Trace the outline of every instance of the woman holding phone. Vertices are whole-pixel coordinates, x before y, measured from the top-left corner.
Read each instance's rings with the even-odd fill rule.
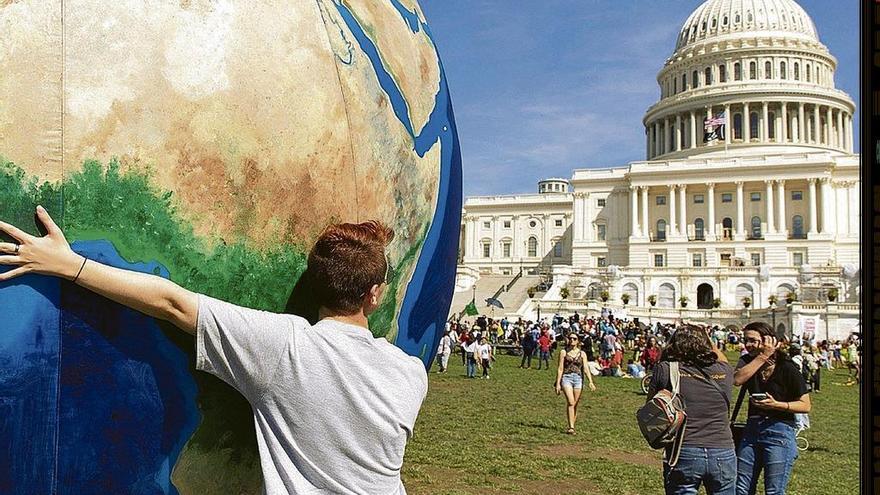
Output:
[[[744,327],[743,341],[747,353],[740,358],[734,376],[734,384],[745,386],[750,394],[747,423],[738,452],[737,495],[750,495],[755,494],[760,473],[764,471],[764,491],[766,495],[785,494],[793,464],[798,455],[795,414],[811,412],[811,402],[806,383],[799,367],[781,350],[772,327],[765,322],[752,322]]]
[[[575,435],[575,425],[577,417],[577,409],[581,394],[584,376],[587,377],[591,392],[596,390],[591,373],[586,370],[587,362],[587,355],[580,347],[580,339],[576,333],[572,332],[566,336],[566,346],[564,351],[560,353],[555,388],[557,396],[564,391],[567,402],[567,416],[569,428],[566,432],[571,435]]]

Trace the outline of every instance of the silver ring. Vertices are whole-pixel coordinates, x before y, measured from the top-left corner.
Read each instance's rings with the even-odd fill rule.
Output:
[[[15,249],[14,254],[18,255],[20,250],[20,244],[16,243],[15,245]]]

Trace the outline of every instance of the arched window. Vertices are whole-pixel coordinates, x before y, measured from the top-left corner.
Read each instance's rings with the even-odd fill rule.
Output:
[[[738,13],[736,13],[734,19],[734,24],[739,24],[741,19],[740,14]]]
[[[531,236],[528,240],[528,256],[531,257],[536,257],[537,255],[537,238],[533,236]]]
[[[697,71],[693,71],[692,76],[692,82],[691,87],[694,88],[698,88],[699,86],[699,72]]]
[[[719,82],[724,84],[727,80],[726,71],[726,67],[723,63],[718,66],[719,78]]]
[[[706,67],[704,73],[704,77],[705,83],[706,85],[710,85],[713,83],[712,78],[712,72],[711,67]]]
[[[637,286],[633,283],[629,283],[623,286],[622,293],[629,296],[630,303],[638,307],[639,301],[639,291]]]
[[[810,65],[808,64],[806,64],[805,69],[806,78],[806,82],[811,82],[811,74]]]
[[[759,118],[757,112],[750,112],[750,137],[754,139],[758,137],[759,131]]]
[[[733,117],[733,139],[742,139],[743,131],[742,114],[736,113]]]
[[[776,116],[774,112],[770,112],[768,115],[768,139],[772,140],[776,138]]]
[[[734,81],[738,81],[742,80],[742,75],[741,64],[737,62],[737,63],[734,64]]]
[[[786,63],[787,62],[784,61],[780,62],[780,78],[782,79],[786,79],[787,77],[786,67]]]
[[[794,64],[794,79],[796,80],[800,80],[800,75],[799,64],[800,63],[796,62]]]
[[[723,238],[728,240],[733,238],[732,218],[726,217],[722,221],[722,228]]]
[[[678,90],[678,79],[674,77],[673,78],[673,94],[677,94]]]
[[[722,26],[727,26],[728,22],[728,18],[726,14],[722,19]]]
[[[792,232],[791,236],[795,239],[800,239],[804,238],[804,226],[803,217],[800,215],[795,215],[792,219]]]
[[[663,283],[658,289],[658,307],[665,308],[675,308],[676,294],[675,288],[669,283]]]
[[[701,217],[694,220],[694,226],[695,232],[694,232],[696,240],[705,240],[704,227],[704,221]]]
[[[657,221],[656,240],[659,241],[666,241],[666,222],[663,218]]]
[[[757,79],[757,66],[756,62],[753,61],[749,63],[749,79],[753,80]]]
[[[762,239],[761,224],[761,218],[757,216],[753,216],[751,220],[751,239]]]
[[[755,302],[754,299],[754,290],[750,285],[746,284],[741,284],[737,286],[735,291],[736,295],[736,300],[737,306],[742,306],[744,298],[749,298],[753,306]]]
[[[765,79],[771,79],[772,77],[772,62],[768,61],[765,64],[764,75]]]
[[[682,91],[686,91],[687,89],[687,76],[686,74],[682,74],[682,81],[681,85],[682,87]]]

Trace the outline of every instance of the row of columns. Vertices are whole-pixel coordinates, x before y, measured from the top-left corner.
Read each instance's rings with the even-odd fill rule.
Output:
[[[741,104],[742,126],[742,142],[750,142],[753,137],[768,143],[821,144],[853,152],[853,119],[851,114],[845,110],[825,105],[808,105],[799,101],[789,113],[789,103],[761,101],[751,106],[749,102]],[[693,110],[683,114],[678,113],[649,122],[646,127],[646,146],[648,159],[671,152],[695,148],[702,143],[702,123],[704,118],[710,118],[716,109],[711,106],[702,111]],[[723,110],[727,123],[725,131],[727,142],[733,142],[733,117],[730,104],[725,104]],[[759,109],[757,136],[751,136],[750,114],[752,109]],[[684,142],[683,115],[689,121],[687,147]],[[770,139],[769,127],[771,123],[769,115],[772,106],[773,112],[774,139]],[[808,112],[812,120],[814,126],[807,126]],[[824,112],[825,125],[823,128],[821,117]],[[669,133],[672,125],[674,136]]]
[[[854,186],[852,182],[841,183],[847,191],[844,201],[835,199],[830,178],[808,178],[808,234],[835,234],[835,223],[830,217],[832,208],[836,203],[846,209],[845,218],[854,218],[858,216],[857,201],[852,190]],[[788,228],[785,204],[786,200],[785,180],[766,180],[765,185],[765,213],[767,234],[788,234]],[[687,184],[668,185],[668,210],[667,233],[668,237],[687,237],[688,218],[687,213]],[[631,236],[637,238],[649,238],[648,194],[649,186],[630,186],[631,217]],[[736,181],[736,219],[733,227],[737,239],[745,239],[746,235],[744,187],[744,181]],[[707,240],[714,240],[716,236],[715,199],[715,183],[707,183],[708,216],[705,235]],[[858,226],[847,222],[844,233],[850,234],[858,231]],[[823,203],[821,212],[818,208],[819,192]]]

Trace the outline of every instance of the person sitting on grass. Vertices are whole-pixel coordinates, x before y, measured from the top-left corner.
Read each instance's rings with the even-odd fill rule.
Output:
[[[644,368],[639,363],[635,363],[633,359],[628,359],[627,374],[626,376],[634,378],[643,378],[646,373]]]
[[[305,279],[319,304],[316,325],[296,315],[260,311],[227,303],[186,289],[169,280],[157,276],[107,266],[74,253],[61,230],[43,207],[37,207],[36,216],[48,234],[38,238],[2,221],[0,229],[15,241],[0,243],[0,265],[14,267],[0,274],[0,283],[25,274],[40,274],[61,278],[149,316],[166,321],[195,337],[196,368],[216,375],[239,391],[252,406],[265,493],[406,493],[400,477],[405,448],[427,391],[427,372],[422,361],[370,332],[367,316],[378,308],[388,284],[390,267],[384,252],[394,235],[391,229],[376,221],[330,225],[320,235],[309,253]]]
[[[569,428],[566,433],[575,435],[575,425],[577,418],[577,410],[581,395],[584,375],[588,380],[591,392],[596,390],[591,374],[584,369],[587,362],[587,356],[580,348],[580,340],[576,334],[570,333],[566,338],[566,345],[564,351],[560,353],[555,385],[556,395],[564,392],[567,404],[566,410]]]

